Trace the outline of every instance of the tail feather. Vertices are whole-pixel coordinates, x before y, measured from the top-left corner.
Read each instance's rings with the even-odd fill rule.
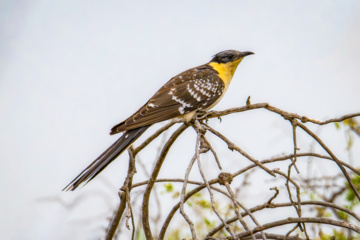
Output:
[[[146,131],[149,126],[142,127],[126,131],[122,136],[94,161],[85,169],[71,182],[62,190],[70,191],[68,190],[73,191],[83,183],[86,184],[90,181],[95,177],[118,156],[125,150],[138,138],[142,135],[142,133]]]

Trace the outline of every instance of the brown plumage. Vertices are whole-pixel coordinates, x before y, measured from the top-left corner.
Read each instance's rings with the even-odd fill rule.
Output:
[[[208,65],[203,65],[198,67],[190,69],[174,77],[155,93],[145,105],[140,108],[137,112],[127,119],[112,128],[110,133],[111,135],[128,130],[152,124],[177,117],[196,110],[203,110],[212,105],[222,93],[224,89],[224,84],[219,77],[217,71]],[[196,90],[201,84],[208,87],[201,92]],[[196,92],[197,94],[197,98],[193,97]]]
[[[188,70],[181,73],[171,79],[153,95],[147,103],[131,116],[124,121],[114,126],[111,130],[110,134],[112,135],[117,133],[124,132],[122,136],[92,163],[64,188],[64,190],[74,190],[83,183],[87,183],[103,170],[112,161],[125,150],[149,127],[153,124],[163,121],[176,118],[181,118],[187,122],[193,118],[197,111],[203,111],[212,108],[221,98],[227,89],[237,66],[246,55],[254,54],[251,52],[241,52],[233,50],[228,50],[216,54],[212,60],[208,63]]]

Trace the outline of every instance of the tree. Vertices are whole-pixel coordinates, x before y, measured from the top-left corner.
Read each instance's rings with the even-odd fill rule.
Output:
[[[214,111],[206,113],[187,125],[182,123],[163,144],[154,168],[147,181],[133,184],[133,177],[136,171],[137,154],[176,123],[172,122],[162,127],[138,146],[129,148],[129,164],[127,177],[119,192],[120,201],[107,230],[106,239],[115,239],[121,218],[126,221],[126,226],[132,230],[132,239],[247,239],[350,239],[360,239],[359,201],[360,197],[360,171],[350,164],[348,160],[340,160],[319,136],[306,125],[313,124],[320,126],[334,124],[339,128],[345,126],[348,137],[348,148],[350,152],[355,133],[359,134],[359,125],[355,119],[360,113],[350,114],[337,118],[321,121],[279,109],[267,103],[251,104],[249,97],[246,106],[222,111]],[[292,153],[275,155],[261,161],[206,123],[208,119],[218,118],[256,109],[263,109],[280,116],[291,124],[292,144]],[[188,128],[193,128],[196,132],[196,145],[193,157],[188,161],[188,166],[183,179],[157,179],[158,175],[170,149],[179,136]],[[160,225],[159,231],[151,227],[149,200],[154,186],[158,183],[165,183],[164,194],[155,197],[160,199],[157,207],[161,207],[161,198],[168,194],[178,201],[169,212],[165,214],[165,221],[160,223],[160,217],[153,221],[153,225]],[[214,135],[226,144],[230,151],[236,152],[248,160],[249,164],[245,167],[224,173],[221,166],[222,161],[207,135]],[[299,170],[305,163],[306,162],[321,161],[324,167],[336,163],[338,173],[331,176],[303,174]],[[211,154],[219,169],[217,177],[210,179],[204,171],[201,159],[204,154]],[[320,147],[324,153],[316,151],[300,152],[298,144],[298,134],[299,130],[313,140],[312,145]],[[136,224],[133,209],[133,192],[141,186],[146,188],[141,194],[142,198],[140,223]],[[269,190],[256,186],[248,179],[260,176],[272,177],[267,183],[271,185],[272,197],[262,193]],[[257,191],[259,196],[251,207],[244,203],[241,196],[247,195],[241,190],[246,187]],[[202,181],[194,181],[188,178],[196,161]],[[169,230],[170,223],[174,225],[174,216],[179,212],[185,220],[188,226],[179,224]],[[183,184],[180,190],[173,187],[175,182]],[[307,164],[309,172],[311,171],[311,164]],[[196,187],[190,188],[190,184]]]

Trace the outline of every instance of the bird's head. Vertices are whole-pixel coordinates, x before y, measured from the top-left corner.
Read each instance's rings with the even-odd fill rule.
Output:
[[[211,62],[227,64],[226,63],[236,62],[240,62],[244,57],[255,53],[251,52],[247,52],[249,51],[243,52],[235,50],[226,50],[216,54],[211,61]]]
[[[230,82],[234,74],[237,67],[244,57],[255,53],[251,52],[242,52],[235,50],[226,50],[216,54],[210,62],[209,64],[216,70],[218,71],[220,76],[225,83]]]

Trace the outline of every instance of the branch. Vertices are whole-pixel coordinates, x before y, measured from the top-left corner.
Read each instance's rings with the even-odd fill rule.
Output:
[[[171,121],[171,122],[167,124],[159,129],[152,135],[145,140],[141,145],[134,149],[134,156],[136,156],[138,152],[139,152],[143,149],[150,143],[155,139],[162,133],[171,127],[176,123],[175,121]]]
[[[121,218],[124,211],[126,207],[126,196],[125,192],[119,192],[120,202],[120,203],[110,223],[110,225],[107,231],[105,239],[108,240],[112,240],[115,234],[119,224]]]
[[[251,236],[251,238],[255,240],[255,237],[242,217],[242,216],[239,209],[239,204],[236,199],[235,195],[232,190],[229,183],[227,182],[225,182],[226,189],[227,189],[231,197],[232,203],[233,201],[233,207],[234,205],[236,215],[241,224],[243,225],[245,230],[250,232]],[[256,225],[259,226],[259,225],[255,218],[252,215],[252,218]],[[264,240],[266,240],[266,238],[263,234],[263,232],[262,231],[263,239]],[[244,208],[241,204],[240,206],[243,208]],[[248,211],[248,213],[249,213],[251,214],[252,213]]]
[[[159,238],[157,239],[161,240],[164,239],[165,234],[168,227],[172,218],[174,215],[178,210],[180,206],[180,202],[178,202],[172,209],[169,213],[165,220],[163,225],[160,231]],[[281,157],[277,157],[261,161],[262,164],[273,163],[273,162],[289,160],[295,156],[293,154],[289,154]],[[298,159],[303,157],[307,157],[309,156],[321,158],[328,160],[333,160],[327,156],[315,153],[303,153],[297,155]],[[206,187],[204,183],[189,192],[185,195],[185,201],[186,201],[192,196]],[[258,166],[256,164],[252,164],[232,174],[233,178],[253,168],[254,168]],[[210,185],[215,184],[220,182],[220,178],[215,178],[213,179],[208,181]],[[149,181],[147,181],[136,184],[136,187],[146,184]],[[183,180],[178,179],[174,179],[173,182],[182,182]],[[199,182],[192,181],[188,181],[188,183],[199,184]],[[353,171],[357,171],[356,169],[350,166],[346,166],[352,169]],[[162,181],[166,181],[164,180],[159,180],[159,182]],[[210,235],[211,231],[210,233],[207,235]],[[293,206],[292,204],[289,205]],[[295,204],[297,204],[296,201]],[[168,180],[170,179],[165,179]]]
[[[189,175],[193,165],[196,159],[196,153],[195,153],[189,164],[187,170],[186,168],[185,178],[183,182],[183,185],[180,198],[180,212],[183,216],[188,224],[190,228],[193,240],[197,240],[196,233],[195,231],[193,222],[191,220],[185,212],[184,208],[185,198],[186,187],[188,182]],[[200,146],[199,145],[200,139],[200,135],[198,135],[196,143],[196,147]]]
[[[260,162],[252,157],[229,140],[223,135],[219,132],[212,128],[206,124],[203,123],[206,129],[213,133],[215,135],[222,139],[223,141],[227,143],[230,150],[235,150],[248,159],[264,170],[268,173],[274,177],[276,176],[273,171],[272,171],[265,166]]]
[[[275,234],[269,233],[264,233],[267,239],[278,240],[304,240],[304,239],[297,236],[288,236]],[[258,233],[253,235],[256,239],[264,239],[262,234],[261,234]],[[208,237],[204,239],[207,240],[215,240],[220,238]],[[247,240],[252,238],[249,236],[247,237],[242,238],[242,240]]]
[[[353,212],[348,209],[345,208],[332,203],[330,203],[319,201],[305,201],[301,202],[301,205],[304,206],[310,205],[311,206],[315,205],[327,207],[333,209],[337,209],[337,210],[345,212],[356,219],[360,224],[360,217],[358,216]],[[262,210],[266,208],[273,209],[281,207],[292,207],[293,205],[292,203],[288,202],[287,203],[269,204],[268,203],[256,206],[248,210],[251,212],[256,212]],[[224,226],[221,222],[219,225],[209,232],[207,236],[211,236],[221,230]],[[238,218],[234,217],[227,220],[227,224],[230,224],[238,220]],[[247,212],[243,212],[241,213],[243,217],[247,216],[248,214]],[[299,203],[294,203],[297,204]]]
[[[213,155],[218,166],[221,171],[222,169],[222,167],[219,160],[217,155],[215,151],[210,143],[205,136],[205,135],[202,136],[203,144],[207,146],[213,154]]]
[[[158,238],[159,240],[163,240],[167,229],[170,223],[172,218],[174,215],[178,210],[180,206],[180,200],[172,209],[169,213],[165,220],[163,225],[160,231],[159,237]],[[186,194],[184,198],[184,201],[186,201],[192,196],[206,187],[205,183],[195,188]],[[219,182],[219,178],[208,181],[208,183],[211,185]]]
[[[153,187],[162,165],[166,157],[166,156],[172,145],[183,131],[187,128],[188,128],[188,125],[183,124],[174,132],[164,146],[157,161],[145,191],[143,200],[142,209],[143,213],[142,218],[143,226],[145,235],[147,240],[153,240],[153,239],[150,227],[149,218],[149,202],[151,191]]]
[[[304,125],[300,123],[298,123],[298,127],[299,126],[312,137],[318,142],[321,146],[331,157],[334,160],[341,170],[349,183],[349,184],[357,197],[360,202],[360,194],[357,190],[355,186],[343,165],[341,162],[332,152],[323,142],[320,138]]]
[[[208,190],[210,196],[211,206],[212,204],[212,209],[217,216],[220,220],[225,226],[225,228],[228,232],[233,238],[235,237],[230,228],[226,223],[225,219],[221,216],[219,212],[217,211],[215,201],[209,182],[208,182],[204,173],[202,169],[202,165],[201,164],[199,150],[197,146],[196,151],[196,157],[198,165],[198,168],[206,187]],[[244,221],[240,220],[241,224],[243,225],[245,229],[249,229],[247,225]],[[199,130],[197,135],[201,137],[201,134]]]
[[[124,183],[121,189],[121,192],[119,192],[120,202],[119,206],[117,210],[114,215],[113,219],[111,221],[110,226],[106,234],[106,240],[112,240],[115,234],[119,224],[121,218],[126,207],[126,203],[128,203],[129,210],[131,208],[130,203],[130,192],[132,188],[132,179],[136,171],[135,166],[135,158],[133,154],[133,149],[131,146],[128,151],[129,153],[129,162],[128,173]]]
[[[263,108],[281,115],[283,117],[288,120],[288,119],[295,118],[299,120],[304,123],[309,122],[320,125],[324,125],[330,123],[336,122],[340,122],[351,118],[360,116],[360,111],[359,113],[355,113],[342,116],[338,118],[333,118],[328,120],[322,121],[315,119],[310,118],[295,113],[291,113],[280,109],[273,106],[268,103],[259,103],[255,104],[250,104],[244,107],[232,108],[222,111],[212,111],[198,118],[199,120],[213,118],[217,118],[228,115],[233,113],[237,113],[255,109],[259,109]]]
[[[300,223],[313,223],[326,224],[340,227],[349,229],[355,232],[360,233],[360,227],[358,227],[349,222],[339,221],[327,218],[314,218],[309,217],[305,218],[289,218],[265,224],[259,227],[255,227],[252,231],[254,233],[268,229],[284,225],[295,223],[299,224]],[[236,236],[241,239],[245,237],[250,236],[250,232],[246,231],[245,231],[241,233]]]

